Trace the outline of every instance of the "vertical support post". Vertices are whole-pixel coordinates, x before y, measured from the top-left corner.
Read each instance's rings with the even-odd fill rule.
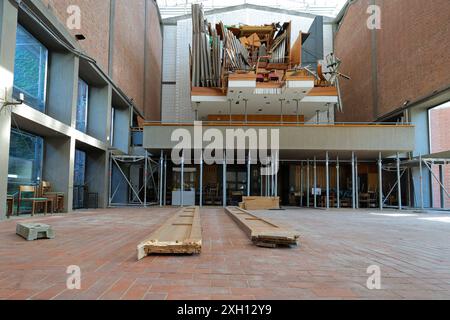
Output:
[[[359,209],[359,175],[358,158],[355,154],[355,194],[356,204],[356,208]]]
[[[223,207],[226,207],[227,205],[227,188],[226,190],[227,184],[227,165],[226,158],[226,154],[224,151],[223,168]]]
[[[146,149],[144,159],[145,162],[144,167],[144,208],[148,207],[147,206],[147,195],[148,177],[148,153]]]
[[[307,183],[306,188],[307,206],[309,209],[310,205],[310,172],[310,161],[308,158],[307,163]]]
[[[330,183],[329,178],[330,180],[329,173],[329,153],[327,150],[326,155],[326,208],[329,209],[330,209]]]
[[[283,105],[284,99],[280,99],[280,105],[281,111],[280,118],[280,122],[283,123],[284,121],[283,110],[284,112],[283,108]]]
[[[251,189],[250,191],[251,185],[251,153],[250,148],[248,154],[247,172],[247,196],[249,197],[251,194]]]
[[[316,113],[316,124],[320,124],[320,111],[317,110]]]
[[[112,152],[109,152],[109,188],[108,207],[111,207],[112,199],[112,164]]]
[[[164,163],[164,183],[163,188],[164,202],[163,202],[165,207],[167,203],[167,156],[165,156]]]
[[[278,164],[279,156],[278,152],[277,151],[276,154],[274,161],[274,170],[273,168],[274,173],[274,177],[275,185],[274,183],[275,195],[273,196],[278,197],[278,173],[276,169],[279,168],[279,162]]]
[[[317,161],[315,156],[314,158],[314,166],[313,164],[314,172],[314,208],[317,208]]]
[[[423,167],[422,156],[420,153],[419,158],[420,166],[419,164],[420,184],[420,201],[421,209],[423,212],[424,208],[424,202],[423,185]]]
[[[232,122],[232,101],[233,100],[229,99],[229,121],[231,125]]]
[[[299,99],[295,99],[294,101],[296,101],[296,116],[297,126],[299,123]]]
[[[204,166],[203,155],[203,151],[202,149],[200,156],[200,175],[199,196],[199,206],[202,207],[203,205],[203,176]]]
[[[400,159],[400,155],[398,151],[397,154],[397,175],[398,193],[398,206],[399,210],[402,210],[402,201],[401,184]]]
[[[243,99],[245,103],[245,123],[248,123],[248,99]]]
[[[336,173],[337,192],[337,208],[340,209],[340,169],[339,156],[337,156]]]
[[[379,187],[379,197],[378,195],[379,201],[379,208],[381,212],[383,209],[383,205],[384,201],[383,196],[383,175],[382,177],[383,170],[382,165],[383,167],[382,160],[382,154],[380,151],[379,155],[378,164],[378,175],[379,183],[378,181]]]
[[[439,170],[440,188],[440,196],[441,208],[444,209],[445,209],[445,190],[444,188],[445,184],[444,169],[444,165],[439,165]]]
[[[181,171],[181,177],[180,182],[181,188],[181,207],[184,207],[184,172],[185,158],[184,149],[182,153]]]
[[[160,168],[159,173],[160,171],[159,178],[159,199],[160,207],[164,206],[163,205],[163,187],[164,163],[164,151],[161,150],[160,164]]]
[[[352,152],[352,208],[355,209],[356,209],[356,202],[355,185],[355,154],[356,153]]]
[[[301,162],[301,166],[300,183],[300,207],[303,207],[303,203],[304,187],[303,183],[304,177],[303,178],[304,170],[304,166],[303,162]]]

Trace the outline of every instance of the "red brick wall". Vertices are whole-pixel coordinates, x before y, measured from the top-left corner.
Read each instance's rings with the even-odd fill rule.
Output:
[[[112,78],[129,97],[134,99],[136,105],[148,120],[160,120],[160,106],[162,51],[162,38],[157,7],[153,0],[116,0],[114,25]],[[71,30],[72,34],[82,33],[87,39],[80,42],[83,49],[96,60],[106,73],[108,73],[109,62],[110,12],[111,0],[40,0],[50,8],[64,25],[68,17],[67,8],[70,4],[80,6],[82,16],[81,24],[82,30]],[[147,27],[145,7],[147,1]],[[146,73],[153,76],[145,76]]]
[[[450,102],[446,106],[446,108],[437,108],[430,110],[430,114],[431,146],[431,153],[437,153],[450,150],[450,141],[449,137],[450,129]],[[434,207],[441,207],[440,194],[440,186],[437,181],[433,180],[433,191]],[[450,191],[450,165],[444,166],[444,184],[447,190]],[[445,204],[446,208],[450,208],[450,199],[445,196]],[[439,177],[439,170],[437,166],[433,170],[437,177]]]
[[[400,107],[407,100],[412,102],[450,84],[450,43],[449,39],[450,31],[450,0],[433,0],[429,1],[417,0],[376,0],[376,4],[380,6],[382,15],[381,30],[376,30],[377,48],[376,52],[378,77],[378,110],[372,105],[371,70],[371,33],[366,26],[366,22],[369,16],[366,11],[372,0],[359,0],[350,7],[340,29],[336,35],[335,48],[336,54],[343,62],[342,71],[352,77],[352,81],[343,81],[342,89],[345,106],[345,113],[338,116],[338,121],[363,121],[374,120]]]
[[[344,107],[344,113],[336,113],[336,120],[340,122],[372,121],[373,117],[372,88],[372,77],[370,76],[372,67],[371,58],[371,42],[370,31],[366,26],[366,20],[361,19],[366,16],[366,11],[369,4],[370,0],[361,0],[350,6],[343,23],[335,36],[335,51],[338,58],[342,60],[341,72],[350,76],[353,80],[341,80],[341,86],[342,96]]]

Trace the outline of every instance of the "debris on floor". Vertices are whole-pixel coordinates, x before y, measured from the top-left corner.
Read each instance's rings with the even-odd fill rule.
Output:
[[[279,246],[296,246],[300,237],[298,233],[289,229],[281,227],[267,220],[265,220],[254,215],[243,209],[236,207],[227,207],[225,211],[240,227],[249,237],[253,242],[256,245],[260,247],[275,248]]]
[[[198,254],[201,252],[202,242],[201,225],[200,220],[199,207],[188,207],[180,210],[172,217],[166,221],[163,225],[137,246],[138,260],[140,260],[151,254]]]
[[[22,237],[28,241],[32,241],[42,239],[54,239],[55,236],[51,226],[45,224],[37,223],[20,223],[16,225],[16,234]]]

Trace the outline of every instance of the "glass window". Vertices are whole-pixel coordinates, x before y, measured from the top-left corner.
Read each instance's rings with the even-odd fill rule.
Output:
[[[8,176],[8,193],[17,193],[20,185],[36,185],[40,182],[42,173],[43,151],[43,138],[22,131],[12,130],[11,133]]]
[[[76,129],[82,132],[86,133],[87,129],[88,104],[88,94],[89,88],[87,84],[87,83],[80,79],[78,81],[78,93],[77,104],[76,125]]]
[[[48,50],[28,32],[23,27],[18,24],[16,40],[15,66],[14,73],[14,87],[13,92],[14,98],[18,99],[20,94],[23,93],[25,97],[25,103],[34,108],[42,112],[46,111],[45,110],[46,88],[47,74]]]
[[[85,152],[80,150],[76,150],[75,157],[75,164],[74,181],[74,185],[77,186],[84,186],[85,184],[85,178],[86,158],[86,154]]]

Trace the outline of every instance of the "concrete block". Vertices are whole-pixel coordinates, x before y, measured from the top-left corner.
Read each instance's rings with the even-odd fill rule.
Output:
[[[24,238],[29,241],[41,239],[54,239],[54,233],[51,226],[45,224],[35,223],[19,223],[16,227],[16,234]]]

